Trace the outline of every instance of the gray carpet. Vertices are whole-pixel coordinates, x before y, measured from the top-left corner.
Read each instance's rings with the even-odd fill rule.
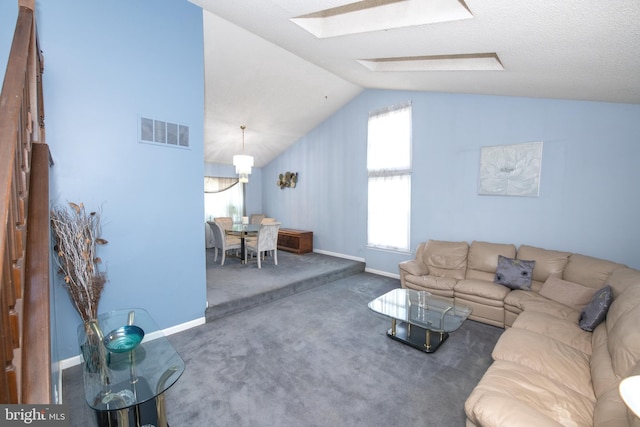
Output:
[[[278,250],[278,265],[276,266],[272,257],[266,258],[262,263],[262,268],[258,269],[256,257],[243,265],[238,258],[228,257],[221,266],[221,256],[214,262],[214,249],[208,249],[206,253],[207,275],[207,295],[208,307],[206,311],[206,320],[210,321],[278,299],[364,271],[365,263],[316,253],[308,253],[299,255]]]
[[[197,426],[465,426],[464,402],[491,362],[490,353],[503,330],[469,320],[446,341],[436,353],[426,354],[385,337],[391,321],[369,311],[366,303],[400,284],[398,280],[360,272],[352,276],[244,311],[171,336],[171,340],[186,362],[186,372],[166,394],[168,420],[172,427]],[[84,401],[80,366],[64,371],[64,399],[70,406],[72,426],[95,426],[93,414]]]

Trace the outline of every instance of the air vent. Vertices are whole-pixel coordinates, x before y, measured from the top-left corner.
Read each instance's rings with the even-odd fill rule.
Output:
[[[189,127],[185,125],[169,122],[143,117],[139,117],[139,142],[178,147],[189,147]]]

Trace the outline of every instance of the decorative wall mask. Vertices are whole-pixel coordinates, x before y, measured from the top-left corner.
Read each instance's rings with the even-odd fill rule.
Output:
[[[277,182],[277,185],[282,189],[287,188],[285,187],[291,188],[295,188],[297,183],[298,177],[298,173],[296,172],[287,172],[283,174],[279,174],[279,178]]]

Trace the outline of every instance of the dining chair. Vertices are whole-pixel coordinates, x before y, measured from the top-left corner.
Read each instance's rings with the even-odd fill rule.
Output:
[[[256,241],[245,241],[245,260],[247,257],[247,251],[250,251],[256,254],[259,270],[261,267],[261,262],[263,257],[266,252],[272,251],[275,265],[278,265],[277,256],[277,245],[278,231],[281,224],[282,223],[277,222],[273,223],[265,223],[261,224]]]
[[[214,217],[214,222],[220,223],[226,231],[227,230],[231,230],[233,225],[233,219],[230,217]]]
[[[207,222],[205,222],[205,248],[207,249],[216,247],[215,246],[215,238],[213,233],[212,226]]]
[[[224,265],[225,260],[227,251],[233,249],[241,249],[241,242],[239,238],[234,238],[237,240],[228,241],[225,231],[222,225],[215,221],[212,223],[210,223],[214,236],[214,262],[217,262],[218,250],[220,250],[222,254],[221,257],[221,266]]]
[[[219,223],[223,228],[224,232],[231,230],[233,226],[233,219],[230,217],[216,217],[213,222]],[[225,238],[227,246],[233,246],[240,243],[240,237],[236,235],[232,235],[225,233]]]
[[[264,219],[263,217],[260,223],[260,224],[271,223],[277,222],[278,221],[274,218],[269,218],[265,217]],[[255,236],[247,236],[246,239],[246,241],[248,241],[252,242],[254,246],[257,239],[257,237]]]
[[[261,214],[253,214],[250,216],[249,223],[252,224],[261,224],[261,222],[265,217],[267,215]]]

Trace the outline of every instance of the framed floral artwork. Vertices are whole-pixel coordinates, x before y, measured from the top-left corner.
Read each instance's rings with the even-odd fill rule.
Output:
[[[540,178],[543,142],[532,142],[518,144],[495,146],[481,147],[479,178],[478,183],[478,195],[492,195],[534,197],[539,195]]]

